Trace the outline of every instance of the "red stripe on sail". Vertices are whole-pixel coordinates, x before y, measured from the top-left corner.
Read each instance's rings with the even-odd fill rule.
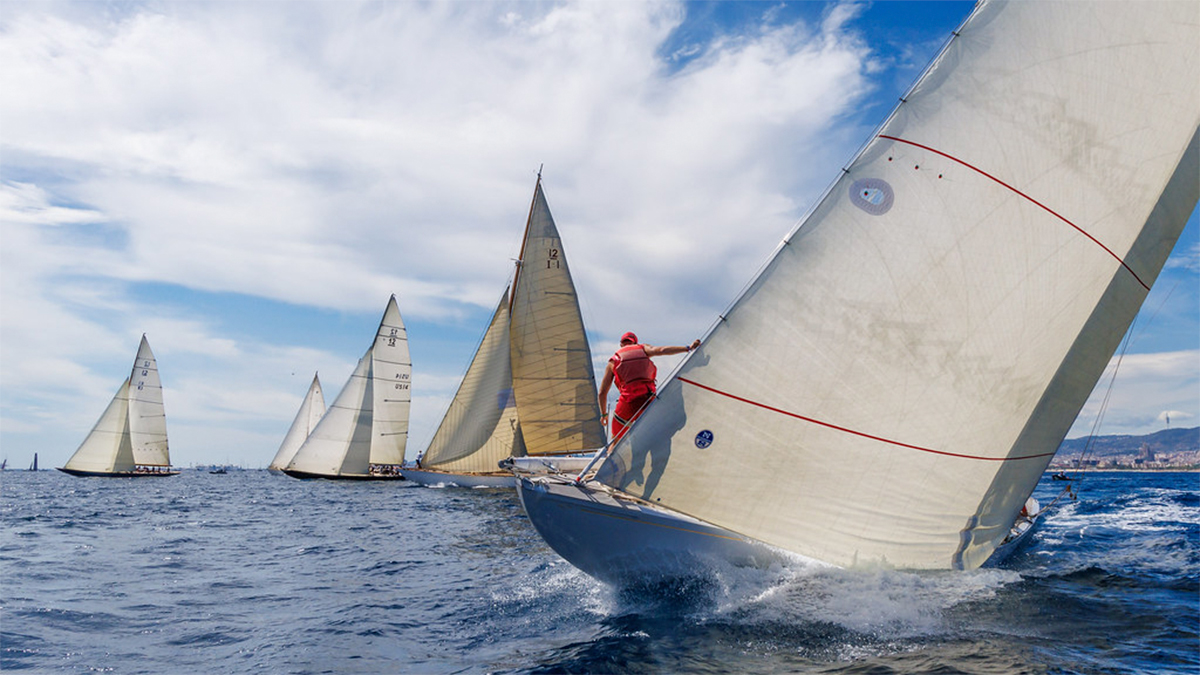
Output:
[[[1135,273],[1123,259],[1094,237],[1077,225],[1040,202],[996,177],[960,159],[925,145],[897,137],[880,134],[879,138],[886,139],[924,149],[946,158],[982,175],[1002,186],[1042,209],[1070,226],[1093,242],[1120,263],[1133,277],[1147,291],[1151,288]]]
[[[1054,452],[1018,457],[988,457],[948,452],[909,444],[857,431],[773,407],[719,390],[682,377],[677,377],[679,381],[740,402],[834,430],[892,445],[934,454],[959,458],[986,461],[1012,461],[1054,456]]]

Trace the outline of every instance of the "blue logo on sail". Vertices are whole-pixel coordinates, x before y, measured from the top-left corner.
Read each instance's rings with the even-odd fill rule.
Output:
[[[705,449],[711,445],[714,439],[713,433],[709,430],[703,430],[697,434],[695,438],[695,445],[701,449]]]
[[[886,181],[876,178],[864,178],[854,181],[849,190],[849,196],[853,204],[864,211],[872,215],[882,215],[892,208],[894,200],[894,194],[892,188]]]

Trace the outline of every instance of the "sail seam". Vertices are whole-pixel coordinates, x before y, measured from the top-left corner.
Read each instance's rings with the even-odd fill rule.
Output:
[[[725,397],[770,411],[831,429],[892,445],[939,455],[984,461],[1011,461],[1040,458],[1054,455],[1054,452],[1016,457],[988,457],[949,452],[905,443],[869,434],[815,419],[777,408],[716,389],[682,377],[677,377],[680,381]]]
[[[1071,221],[1027,194],[1009,184],[973,165],[946,153],[922,144],[881,133],[878,138],[886,139],[920,148],[937,154],[961,165],[995,182],[1035,205],[1070,226],[1093,242],[1120,263],[1139,284],[1148,291],[1150,287],[1142,280],[1122,258],[1089,233]]]

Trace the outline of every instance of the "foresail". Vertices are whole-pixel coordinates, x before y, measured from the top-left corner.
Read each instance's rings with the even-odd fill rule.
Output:
[[[450,472],[473,473],[498,472],[498,462],[511,456],[523,456],[524,450],[513,394],[510,353],[508,299],[507,291],[499,303],[472,361],[438,429],[420,461],[420,467]]]
[[[913,568],[973,568],[985,561],[1003,537],[1081,408],[1136,313],[1197,202],[1200,179],[1197,132],[1200,115],[1200,30],[1194,3],[1044,2],[982,3],[895,113],[724,318],[601,468],[598,479],[614,487],[757,539],[834,564],[885,564]]]
[[[591,355],[576,295],[559,234],[549,210],[539,180],[531,207],[519,270],[514,284],[510,331],[514,395],[517,403],[523,437],[529,455],[551,455],[593,450],[604,445],[606,440],[600,417]]]
[[[167,432],[161,382],[155,358],[146,338],[143,334],[130,378],[129,403],[129,424],[135,462],[140,465],[170,466]]]
[[[372,389],[370,376],[371,366],[371,349],[358,362],[355,370],[316,426],[300,447],[285,469],[318,475],[335,476],[344,474],[367,475],[371,441],[372,417],[371,413]]]
[[[63,467],[73,471],[104,473],[123,472],[132,472],[135,466],[128,422],[129,381],[125,380],[80,446]]]
[[[394,295],[390,299],[380,324],[372,351],[373,407],[373,428],[369,462],[375,464],[403,464],[408,432],[411,392],[411,364],[406,331]]]
[[[318,376],[315,374],[312,382],[284,439],[269,466],[270,469],[280,470],[287,467],[301,445],[315,427],[325,412],[325,403]]]

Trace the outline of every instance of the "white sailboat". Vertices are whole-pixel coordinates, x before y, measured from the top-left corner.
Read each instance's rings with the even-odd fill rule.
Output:
[[[178,475],[179,471],[170,467],[169,452],[161,383],[155,358],[143,334],[130,376],[123,382],[106,409],[76,452],[59,471],[78,476],[134,477]]]
[[[469,487],[511,487],[516,481],[510,470],[500,470],[498,462],[509,461],[523,472],[579,471],[589,460],[580,453],[593,453],[605,443],[590,352],[577,297],[560,237],[544,195],[539,173],[510,298],[502,298],[459,389],[429,447],[413,467],[403,470],[406,477],[421,484]]]
[[[326,407],[318,375],[314,373],[314,378],[284,439],[268,467],[270,471],[281,472],[291,461],[300,447],[325,413]]]
[[[403,480],[400,471],[407,440],[411,390],[411,367],[406,330],[393,294],[383,314],[375,339],[332,404],[283,469],[284,474],[297,478],[320,478],[362,480]]]
[[[592,476],[575,481],[544,477],[519,482],[520,495],[531,521],[553,549],[594,577],[620,583],[638,575],[689,574],[705,559],[762,559],[778,549],[835,566],[879,565],[910,569],[973,569],[985,564],[1010,535],[1020,512],[1143,302],[1200,196],[1200,31],[1194,2],[1093,2],[981,2],[914,88],[673,378]]]

